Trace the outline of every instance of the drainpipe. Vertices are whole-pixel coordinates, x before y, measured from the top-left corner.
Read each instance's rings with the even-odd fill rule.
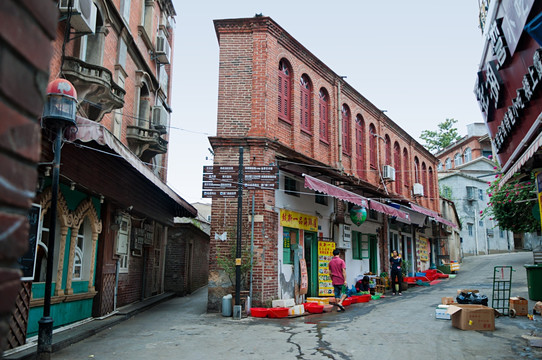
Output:
[[[117,307],[118,288],[118,281],[120,269],[119,259],[117,259],[116,264],[115,275],[115,279],[114,298],[113,311],[116,311]]]

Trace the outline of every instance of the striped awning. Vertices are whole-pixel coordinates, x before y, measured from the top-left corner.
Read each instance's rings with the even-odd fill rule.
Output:
[[[530,159],[534,156],[534,155],[542,146],[542,133],[540,133],[531,144],[527,149],[518,159],[514,164],[505,174],[502,178],[500,182],[500,187],[504,184],[515,174],[520,171],[521,167]]]

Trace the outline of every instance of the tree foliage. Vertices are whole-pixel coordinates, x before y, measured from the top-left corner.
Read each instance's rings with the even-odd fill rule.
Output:
[[[533,174],[531,180],[520,182],[519,180],[513,181],[500,185],[502,175],[496,174],[494,181],[488,182],[489,188],[486,190],[489,198],[488,206],[479,214],[484,218],[490,216],[489,220],[495,220],[500,228],[504,230],[509,230],[517,233],[534,232],[540,229],[540,222],[533,217],[532,210],[533,206],[537,203],[536,192],[536,188]],[[493,168],[497,171],[501,168],[497,165]]]
[[[423,130],[420,136],[421,139],[425,141],[425,147],[430,151],[436,153],[442,150],[448,146],[461,138],[456,127],[454,126],[458,121],[452,118],[447,118],[445,121],[438,124],[438,131]]]

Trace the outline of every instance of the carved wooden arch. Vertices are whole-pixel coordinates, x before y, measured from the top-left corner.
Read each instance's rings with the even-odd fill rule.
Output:
[[[73,212],[73,224],[72,229],[76,230],[78,231],[80,227],[83,222],[84,218],[88,216],[91,222],[92,233],[100,234],[102,230],[102,222],[98,217],[97,212],[91,199],[92,198],[88,198],[80,203],[77,208]]]
[[[61,191],[59,190],[57,200],[57,216],[61,223],[60,225],[64,227],[71,227],[73,223],[73,215],[69,209],[66,201]],[[52,199],[52,189],[53,188],[49,187],[39,195],[37,199],[41,206],[42,210],[41,217],[40,222],[50,208]]]

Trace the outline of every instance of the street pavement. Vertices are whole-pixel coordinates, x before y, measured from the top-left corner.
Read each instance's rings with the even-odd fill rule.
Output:
[[[532,251],[465,258],[457,277],[429,287],[417,286],[403,292],[403,296],[390,296],[361,304],[353,304],[343,313],[336,312],[281,319],[246,318],[235,320],[214,313],[206,314],[207,289],[203,288],[190,296],[175,298],[163,302],[150,309],[53,354],[54,360],[96,359],[100,360],[127,359],[384,359],[542,359],[542,348],[531,347],[522,335],[542,335],[542,319],[536,315],[534,321],[524,317],[511,318],[506,316],[496,318],[496,331],[462,331],[451,326],[451,321],[435,319],[435,309],[444,296],[456,296],[457,290],[462,288],[477,289],[488,298],[491,307],[494,266],[514,266],[511,295],[528,298],[525,264],[533,264]],[[529,300],[529,309],[531,313],[535,302]]]

